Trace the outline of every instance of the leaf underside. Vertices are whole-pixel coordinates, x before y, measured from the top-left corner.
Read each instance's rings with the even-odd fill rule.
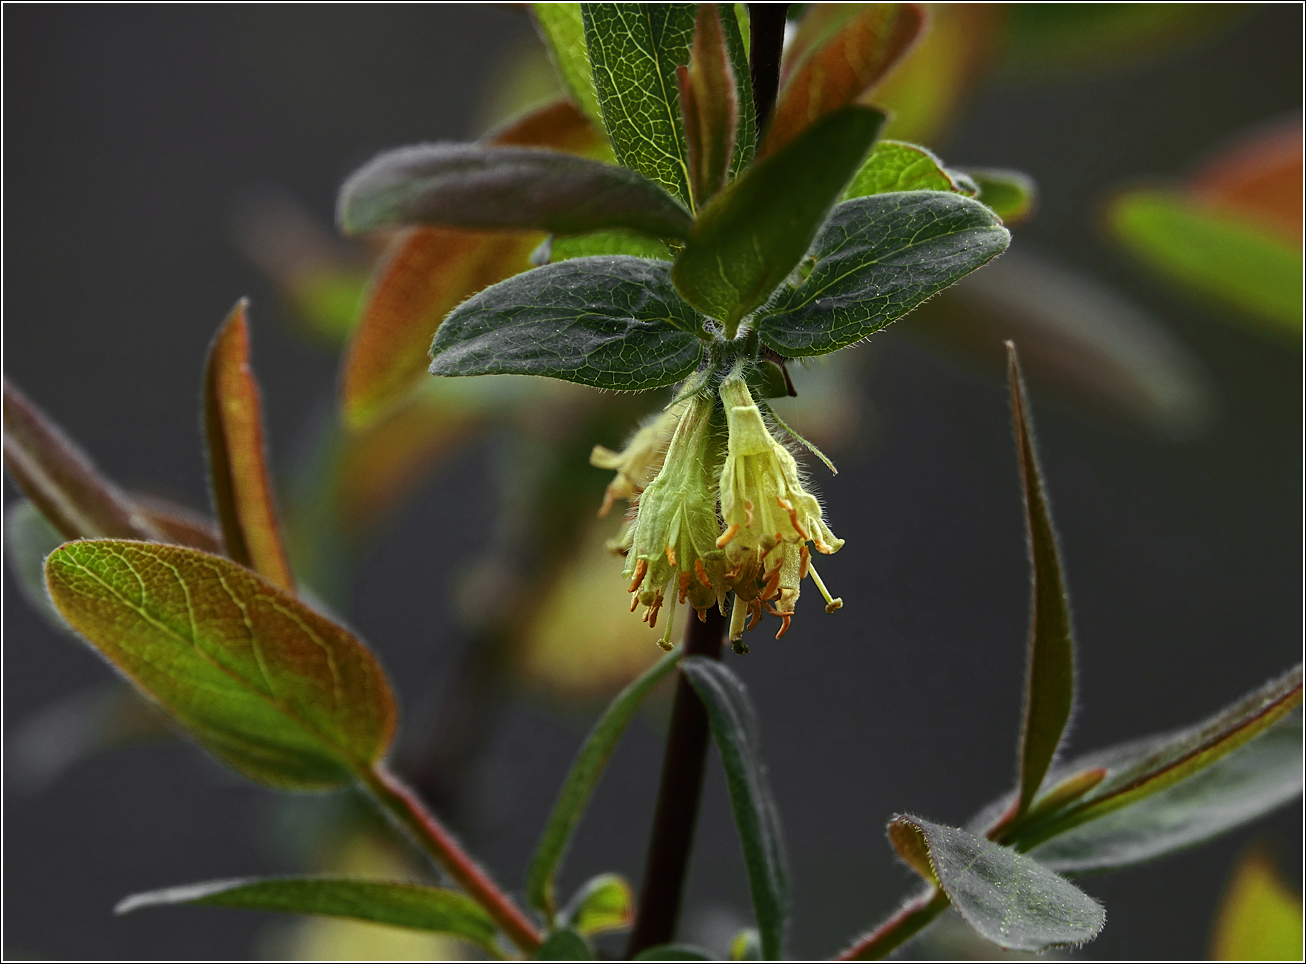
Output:
[[[626,256],[576,258],[529,271],[485,290],[452,312],[437,332],[431,348],[433,375],[521,374],[542,375],[611,390],[639,390],[666,386],[686,376],[699,365],[704,345],[695,333],[702,322],[673,290],[667,264]]]
[[[934,294],[991,260],[1006,249],[1011,236],[987,208],[969,198],[933,191],[879,194],[839,204],[811,250],[816,261],[808,278],[797,287],[783,286],[756,325],[763,343],[789,357],[819,355],[850,345],[890,324]]]

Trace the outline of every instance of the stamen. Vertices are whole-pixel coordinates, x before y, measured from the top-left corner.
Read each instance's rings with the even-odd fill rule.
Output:
[[[740,528],[739,523],[733,523],[722,535],[717,538],[716,543],[717,548],[723,548],[731,542]]]
[[[753,523],[753,503],[746,499],[745,504],[746,520],[745,527],[751,528]]]
[[[708,588],[713,588],[704,568],[703,563],[701,558],[695,558],[695,571],[701,583]]]
[[[807,576],[810,563],[810,551],[807,544],[803,544],[800,550],[800,561],[799,582]]]
[[[706,622],[706,614],[707,610],[705,607],[704,609],[696,610],[698,618],[701,624]]]
[[[777,495],[777,501],[780,507],[788,513],[790,518],[791,524],[795,531],[803,541],[807,541],[809,537],[799,523],[796,510],[790,502]]]
[[[598,512],[598,517],[605,517],[611,509],[615,502],[617,496],[614,488],[615,482],[606,488],[603,502]]]
[[[789,630],[791,623],[791,613],[781,614],[782,624],[775,637],[777,640],[783,637]]]
[[[750,602],[750,608],[751,618],[746,631],[751,632],[762,618],[762,601],[756,598]]]
[[[632,596],[632,600],[630,608],[630,612],[634,612],[640,602],[638,596]]]
[[[663,601],[663,597],[658,597],[650,608],[648,614],[648,624],[650,628],[654,628],[656,624]]]
[[[682,571],[679,577],[679,602],[683,604],[685,602],[689,585],[692,577],[691,573],[687,571]]]
[[[672,566],[676,566],[676,554],[674,548],[669,544],[668,544],[665,551],[668,561]]]
[[[748,610],[748,604],[735,595],[730,623],[729,636],[732,642],[741,639],[745,630],[745,620]]]
[[[843,603],[841,598],[832,598],[830,594],[817,572],[814,566],[809,566],[809,573],[811,577],[826,601],[826,613],[832,613],[841,608]]]
[[[771,572],[767,575],[765,584],[760,598],[763,600],[768,600],[778,593],[778,586],[780,579],[780,575],[782,566],[778,563]]]
[[[638,561],[633,580],[631,583],[628,591],[634,593],[639,586],[648,570],[648,561],[642,559]]]

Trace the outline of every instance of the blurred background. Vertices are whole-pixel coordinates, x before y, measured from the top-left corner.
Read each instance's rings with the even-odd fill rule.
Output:
[[[751,636],[752,655],[731,659],[755,698],[791,856],[794,957],[827,955],[884,915],[914,883],[884,841],[884,821],[899,810],[958,825],[1012,784],[1022,685],[1028,582],[1019,484],[997,347],[1013,336],[1027,361],[1041,451],[1075,610],[1081,689],[1069,747],[1074,753],[1196,721],[1294,663],[1301,651],[1302,374],[1300,296],[1267,296],[1281,251],[1300,272],[1302,10],[1299,5],[1030,5],[938,5],[932,34],[884,88],[897,137],[929,144],[949,165],[1021,169],[1038,183],[1039,203],[1002,259],[833,365],[796,370],[791,416],[835,457],[839,475],[811,467],[844,550],[822,567],[845,609],[828,617],[809,599],[783,642]],[[658,653],[626,608],[617,562],[602,556],[599,528],[552,558],[544,549],[551,520],[590,517],[608,477],[584,462],[592,443],[614,446],[653,403],[518,383],[432,389],[366,439],[336,429],[338,357],[374,250],[339,247],[330,230],[335,189],[380,149],[424,140],[468,138],[549,91],[548,66],[528,15],[503,6],[5,8],[4,373],[84,445],[108,475],[134,490],[206,508],[198,382],[208,342],[237,297],[248,295],[272,455],[301,576],[381,653],[405,706],[402,763],[505,885],[515,888],[571,758],[605,698]],[[188,907],[113,918],[115,901],[135,891],[212,878],[319,869],[412,874],[411,860],[344,797],[284,798],[239,780],[123,702],[105,665],[41,619],[5,567],[5,954],[12,958],[442,957],[459,949],[375,927],[303,924],[258,914]],[[1300,893],[1301,804],[1210,844],[1148,866],[1080,881],[1109,911],[1104,935],[1071,957],[1144,959],[1205,957],[1221,895],[1240,856],[1257,844]],[[563,892],[606,869],[639,881],[661,756],[665,700],[633,724],[601,785],[561,875]],[[685,936],[719,949],[750,917],[745,875],[718,763],[712,760],[684,920]],[[506,643],[484,624],[508,592],[530,603]],[[942,932],[920,955],[986,955]],[[1248,165],[1277,179],[1274,205],[1240,172]]]

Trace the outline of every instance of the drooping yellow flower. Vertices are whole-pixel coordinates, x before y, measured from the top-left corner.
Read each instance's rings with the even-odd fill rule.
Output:
[[[684,407],[683,402],[671,407],[645,422],[619,453],[600,445],[593,446],[589,461],[596,468],[615,470],[616,474],[607,487],[599,515],[606,516],[617,499],[634,501],[661,469],[669,442],[675,430]]]

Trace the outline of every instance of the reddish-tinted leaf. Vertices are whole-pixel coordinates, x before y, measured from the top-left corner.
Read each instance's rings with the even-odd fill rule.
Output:
[[[1195,193],[1216,207],[1241,214],[1268,228],[1300,242],[1302,238],[1303,166],[1302,121],[1298,119],[1247,135],[1210,159],[1194,174],[1190,182]]]
[[[874,3],[870,4],[817,4],[805,15],[787,55],[780,92],[772,118],[763,137],[759,158],[772,154],[825,114],[859,100],[867,91],[881,81],[904,56],[921,33],[925,23],[925,12],[921,4]]]
[[[295,582],[287,560],[278,525],[272,486],[266,464],[260,392],[249,365],[249,341],[245,301],[240,301],[230,313],[211,346],[205,369],[205,423],[212,494],[228,557],[250,567],[281,588],[293,591]]]
[[[252,779],[283,789],[313,790],[339,786],[378,763],[389,749],[397,714],[385,674],[373,655],[351,634],[242,565],[197,550],[130,541],[88,540],[65,544],[47,558],[45,570],[50,597],[64,618],[145,695],[160,706],[209,752]]]
[[[166,542],[198,549],[220,555],[224,553],[221,529],[214,521],[180,504],[164,498],[148,494],[132,493],[132,499],[136,506],[164,536]]]
[[[65,538],[108,537],[162,541],[163,533],[113,482],[102,475],[87,455],[75,444],[36,406],[7,381],[3,388],[4,461],[11,477],[46,518]]]
[[[342,412],[345,423],[355,429],[365,428],[406,398],[429,366],[428,351],[433,333],[450,310],[480,290],[530,267],[529,254],[544,238],[540,233],[484,233],[425,227],[407,230],[396,238],[373,278],[361,316],[346,352],[340,382]],[[504,146],[540,146],[585,156],[597,156],[609,149],[606,138],[573,103],[563,100],[539,108],[492,133],[482,143]]]
[[[688,66],[681,65],[677,71],[686,141],[688,166],[695,207],[701,207],[724,185],[732,159],[739,116],[736,80],[716,4],[702,3],[698,8],[695,33]]]

